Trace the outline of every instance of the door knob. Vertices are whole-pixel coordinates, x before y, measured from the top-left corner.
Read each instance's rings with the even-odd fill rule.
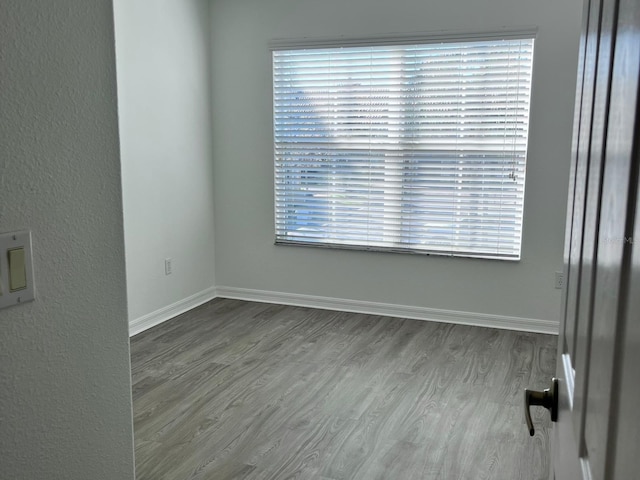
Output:
[[[552,421],[556,423],[558,414],[558,380],[553,377],[551,388],[543,391],[537,391],[525,389],[524,393],[525,411],[525,419],[531,436],[535,435],[535,431],[530,412],[530,406],[542,406],[550,411]]]

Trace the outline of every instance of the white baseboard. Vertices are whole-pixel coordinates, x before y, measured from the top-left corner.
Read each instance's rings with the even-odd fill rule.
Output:
[[[392,304],[299,294],[221,286],[210,288],[131,321],[129,329],[131,337],[211,300],[217,297],[286,305],[396,317],[504,329],[558,335],[559,326],[557,321],[477,313]]]
[[[129,330],[130,336],[133,336],[196,307],[213,299],[216,298],[216,288],[212,287],[167,306],[143,316],[129,322]]]
[[[220,286],[216,288],[217,297],[306,307],[395,317],[487,327],[557,335],[559,330],[559,323],[556,321],[457,311],[354,300],[289,293]]]

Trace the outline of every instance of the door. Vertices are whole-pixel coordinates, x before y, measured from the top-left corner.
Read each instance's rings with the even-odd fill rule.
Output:
[[[553,401],[558,402],[552,417],[557,416],[552,443],[553,467],[551,478],[558,480],[623,480],[640,478],[640,396],[640,218],[637,194],[640,135],[639,127],[638,90],[640,70],[640,0],[585,0],[578,75],[564,261],[565,279],[557,365],[557,395],[530,395],[526,400],[554,409]]]

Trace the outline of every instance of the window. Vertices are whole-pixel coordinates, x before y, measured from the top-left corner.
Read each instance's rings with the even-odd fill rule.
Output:
[[[273,47],[273,81],[275,172],[275,227],[277,244],[288,244],[438,254],[519,260],[520,252],[534,35],[521,33],[498,37],[431,39],[410,44],[373,44],[338,46]]]

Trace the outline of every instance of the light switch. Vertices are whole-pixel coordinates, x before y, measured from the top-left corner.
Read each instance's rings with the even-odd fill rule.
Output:
[[[0,233],[0,309],[24,304],[35,300],[35,286],[31,234],[28,230],[5,233]]]
[[[15,291],[26,289],[27,285],[25,262],[25,252],[24,248],[16,248],[8,251],[9,281],[9,288],[11,292],[17,292]]]

